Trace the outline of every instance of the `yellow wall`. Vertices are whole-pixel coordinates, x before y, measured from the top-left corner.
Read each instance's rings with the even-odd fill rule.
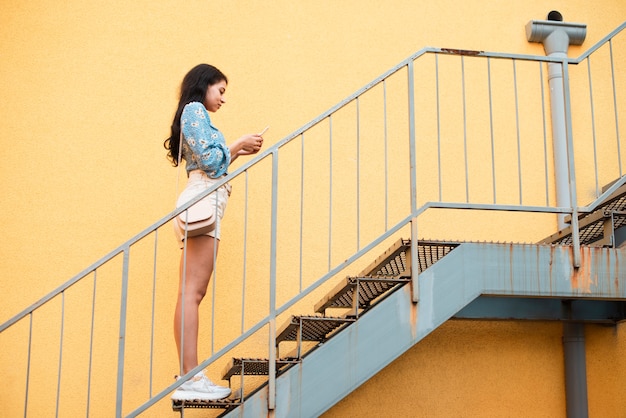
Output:
[[[1,204],[0,323],[5,321],[171,210],[176,195],[176,171],[166,162],[162,143],[171,124],[179,83],[186,71],[199,62],[210,62],[224,71],[230,79],[226,105],[213,119],[229,140],[271,124],[265,142],[274,143],[418,49],[431,46],[543,55],[542,45],[527,43],[523,27],[530,19],[544,19],[550,9],[560,10],[566,20],[588,24],[586,45],[571,48],[570,56],[576,56],[620,24],[626,16],[626,4],[621,0],[588,1],[576,0],[509,2],[491,0],[418,2],[400,1],[371,2],[353,1],[294,2],[290,1],[209,2],[205,1],[5,1],[2,5],[0,32],[0,122],[5,159],[1,166],[0,183],[4,197]],[[398,369],[402,369],[404,381],[413,381],[417,405],[425,411],[459,412],[512,411],[499,397],[512,401],[511,407],[537,401],[529,385],[533,378],[553,392],[562,391],[559,326],[552,324],[475,324],[449,323],[329,412],[329,416],[346,416],[357,408],[380,412],[378,403],[371,400],[376,387],[404,388],[392,394],[408,395],[411,385],[398,383]],[[160,307],[157,381],[169,383],[176,363],[170,316],[176,285],[177,250],[172,240],[163,239],[162,254],[171,254],[171,265],[159,266]],[[622,403],[591,385],[614,375],[597,356],[588,360],[590,377],[590,409],[605,417]],[[614,334],[592,329],[589,356],[596,353],[617,354],[624,351],[623,330],[618,328]],[[99,282],[112,307],[102,311],[112,321],[101,326],[117,326],[117,284],[106,282],[106,273]],[[131,308],[130,330],[143,330],[149,298]],[[0,359],[0,376],[6,381],[20,374],[12,367],[19,352]],[[219,262],[225,267],[236,258],[238,241],[224,242]],[[554,415],[563,414],[563,396],[541,394]],[[88,329],[80,313],[68,312],[68,328]],[[66,295],[69,301],[91,296],[90,284]],[[25,332],[24,327],[0,338],[3,348]],[[36,352],[33,359],[44,368],[57,360]],[[57,332],[43,333],[42,346],[58,342]],[[101,344],[102,356],[116,355],[116,345]],[[500,378],[498,366],[517,365],[508,377]],[[526,350],[517,350],[517,332],[523,333]],[[538,359],[530,356],[539,344],[547,348]],[[492,397],[485,383],[493,380],[499,391]],[[519,378],[524,382],[521,393],[508,383]],[[230,219],[224,234],[238,229],[237,221]],[[111,406],[94,402],[95,411],[109,411]],[[446,350],[448,340],[468,341]],[[2,405],[12,402],[10,393],[0,395]],[[146,347],[137,347],[128,351],[139,357]],[[96,375],[110,373],[96,362]],[[45,386],[47,378],[39,376],[33,384]],[[49,308],[51,317],[60,309],[59,303]],[[491,363],[494,353],[502,355],[501,362]],[[479,393],[467,389],[481,382]],[[462,351],[472,345],[486,349]],[[475,364],[488,364],[487,369],[471,367]],[[142,287],[130,290],[141,296]],[[45,321],[36,325],[45,330]]]
[[[561,323],[517,322],[449,321],[361,386],[357,391],[345,398],[323,416],[327,418],[354,416],[365,417],[391,416],[408,417],[481,417],[504,416],[549,417],[565,416],[564,366],[561,341],[562,327]],[[586,326],[586,342],[589,416],[623,417],[626,404],[619,381],[624,372],[623,352],[626,341],[624,324],[616,327]]]

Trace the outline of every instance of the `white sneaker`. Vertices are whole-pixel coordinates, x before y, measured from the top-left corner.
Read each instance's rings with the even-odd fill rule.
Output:
[[[231,388],[216,385],[203,374],[205,373],[201,371],[192,378],[184,383],[176,389],[172,396],[172,400],[217,400],[225,398],[229,396],[231,392]],[[181,379],[177,375],[176,380]]]

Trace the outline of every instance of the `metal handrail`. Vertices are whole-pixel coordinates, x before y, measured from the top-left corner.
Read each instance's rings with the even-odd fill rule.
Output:
[[[519,212],[569,214],[577,219],[576,213],[590,211],[605,195],[623,184],[623,180],[615,184],[592,204],[584,207],[578,207],[574,201],[573,207],[560,207],[550,203],[548,197],[549,181],[546,171],[546,205],[522,204],[523,189],[522,184],[521,158],[518,154],[520,200],[519,204],[501,203],[496,196],[495,161],[493,154],[493,126],[492,131],[492,143],[493,201],[488,203],[469,201],[469,170],[466,166],[466,201],[447,201],[443,199],[441,190],[443,181],[439,181],[439,199],[419,201],[419,188],[417,168],[419,156],[418,150],[415,115],[417,111],[414,81],[415,62],[425,56],[434,56],[438,66],[438,57],[448,56],[458,58],[464,71],[464,59],[486,59],[491,89],[491,59],[513,62],[513,71],[517,62],[538,63],[541,76],[541,64],[550,62],[562,64],[566,69],[568,65],[577,65],[586,60],[596,51],[608,43],[626,27],[625,22],[577,58],[563,58],[427,47],[413,54],[360,89],[265,150],[257,156],[234,170],[225,178],[218,181],[207,191],[161,218],[39,300],[0,325],[0,333],[29,316],[32,333],[32,313],[92,274],[118,256],[123,255],[122,287],[118,353],[118,379],[116,391],[116,416],[122,416],[123,385],[128,275],[128,267],[131,247],[147,237],[155,234],[175,217],[225,183],[243,175],[247,177],[248,172],[266,159],[271,159],[272,181],[270,248],[270,297],[268,314],[246,330],[242,330],[241,335],[213,353],[186,376],[190,376],[197,371],[207,367],[269,324],[270,330],[269,352],[271,361],[276,356],[272,349],[276,326],[276,318],[287,311],[352,264],[410,225],[412,239],[418,240],[417,218],[430,209],[489,210],[507,212]],[[329,252],[329,268],[307,286],[278,307],[276,297],[277,260],[278,186],[279,153],[281,149],[296,140],[302,140],[304,167],[304,135],[327,120],[331,126],[330,140],[332,144],[332,121],[340,111],[356,103],[357,111],[357,141],[359,134],[359,100],[372,90],[381,86],[385,89],[385,147],[387,135],[387,83],[392,77],[401,76],[406,70],[408,120],[409,168],[411,198],[409,211],[388,226],[389,217],[385,213],[385,227],[374,238],[362,245],[358,226],[360,222],[360,204],[357,196],[357,248],[339,263],[331,265]],[[150,397],[150,399],[132,410],[127,416],[136,416],[163,398],[181,383],[175,382]],[[274,374],[270,372],[270,407],[273,401]],[[418,288],[414,286],[414,301],[419,300]],[[570,159],[573,163],[573,147],[569,147]],[[384,191],[386,200],[389,187],[385,182]],[[570,184],[570,188],[575,188],[577,184]],[[492,124],[491,108],[489,117]],[[94,280],[94,304],[95,300],[95,284]],[[28,399],[28,380],[26,395]],[[438,135],[437,142],[442,142]]]
[[[79,280],[124,251],[125,248],[131,246],[152,233],[197,202],[226,183],[231,179],[245,172],[260,161],[274,153],[280,148],[297,138],[304,133],[361,96],[420,57],[428,53],[451,55],[464,55],[487,58],[506,59],[540,62],[549,62],[560,63],[565,61],[574,65],[579,64],[622,31],[626,26],[626,22],[624,22],[577,58],[568,58],[564,59],[546,56],[465,50],[444,48],[426,47],[411,55],[391,69],[382,74],[338,103],[263,151],[256,157],[243,164],[231,172],[229,176],[218,181],[207,191],[177,208],[140,232],[82,271],[66,282],[56,288],[48,294],[4,323],[0,325],[0,333],[17,321],[65,290],[69,288]],[[555,213],[567,212],[564,210],[559,210]],[[436,207],[434,201],[430,207]]]

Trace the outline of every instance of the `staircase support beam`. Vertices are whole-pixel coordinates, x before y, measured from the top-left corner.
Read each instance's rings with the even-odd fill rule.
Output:
[[[540,298],[626,301],[626,276],[619,274],[626,262],[626,253],[615,249],[586,247],[582,249],[582,263],[580,268],[573,268],[573,247],[524,244],[463,243],[419,275],[420,303],[413,303],[412,292],[408,286],[398,290],[377,304],[355,322],[306,355],[301,363],[281,373],[276,380],[276,416],[292,416],[296,417],[319,416],[409,349],[481,296],[520,298]],[[245,401],[243,405],[226,414],[242,418],[268,416],[267,389],[257,392]]]
[[[626,320],[626,301],[577,299],[540,298],[520,297],[499,297],[481,296],[455,315],[453,319],[470,320],[510,320],[533,321],[569,321],[611,325]]]

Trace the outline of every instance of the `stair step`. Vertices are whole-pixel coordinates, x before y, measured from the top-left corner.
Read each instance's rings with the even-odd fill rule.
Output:
[[[411,269],[409,264],[410,260],[410,252],[411,240],[399,239],[388,249],[384,253],[378,257],[358,275],[362,277],[377,276],[383,276],[388,278],[399,277],[410,277],[410,273]]]
[[[325,301],[328,307],[352,307],[352,296],[358,285],[359,305],[366,306],[383,294],[410,281],[411,272],[410,259],[410,240],[401,239],[376,260],[360,276],[347,278],[336,287],[332,297]],[[292,316],[277,334],[276,345],[284,341],[295,341],[299,343],[303,341],[323,342],[349,324],[357,320],[353,317],[315,316]],[[267,376],[269,372],[269,360],[262,358],[232,358],[223,371],[223,379],[229,381],[235,375],[246,375]],[[172,409],[182,413],[184,408],[205,408],[224,409],[226,413],[242,404],[241,389],[232,394],[230,398],[213,401],[196,400],[172,401]],[[419,257],[419,269],[424,270],[455,248],[459,243],[419,241],[418,251]],[[300,343],[295,357],[289,356],[276,361],[276,370],[278,371],[298,362],[301,354]]]
[[[322,342],[329,338],[332,334],[345,325],[356,320],[352,318],[348,318],[321,316],[292,316],[288,322],[282,326],[281,330],[277,334],[276,342],[277,346],[281,341],[298,341],[301,334],[301,341],[315,341]]]
[[[612,232],[626,225],[626,212],[622,211],[612,211],[604,209],[596,211],[589,215],[579,220],[579,239],[581,245],[600,246],[613,246],[614,244],[611,239]],[[567,245],[572,245],[573,239],[571,225],[553,234],[538,243],[542,244]]]
[[[353,298],[358,282],[358,309],[367,309],[376,298],[411,280],[411,259],[410,255],[411,241],[401,238],[373,262],[357,277],[347,277],[334,288],[315,305],[315,312],[324,313],[327,308],[355,308]],[[420,240],[418,244],[418,271],[422,272],[442,258],[459,245],[459,242]],[[350,313],[356,315],[357,311]]]
[[[377,277],[347,277],[315,305],[315,312],[324,313],[327,308],[353,308],[354,296],[358,287],[358,309],[365,309],[370,306],[371,302],[380,296],[396,287],[407,283],[411,280],[407,278],[392,279]]]
[[[172,409],[177,412],[181,412],[185,408],[194,408],[198,409],[202,408],[207,409],[224,409],[226,412],[237,407],[242,404],[241,399],[239,398],[226,398],[224,399],[211,401],[203,400],[172,400]]]
[[[578,218],[579,222],[578,228],[579,232],[579,240],[581,245],[600,246],[615,246],[612,237],[614,231],[626,225],[626,183],[618,188],[603,200],[592,213],[581,213]],[[573,241],[571,224],[570,225],[547,237],[539,242],[539,244],[568,245],[572,245]],[[620,179],[617,180],[603,187],[603,193],[614,183]],[[571,215],[567,215],[565,219],[566,224],[571,222]]]
[[[626,210],[626,184],[623,184],[600,202],[592,213],[602,210],[611,212],[612,211],[622,211]],[[603,186],[601,191],[604,193],[613,185],[624,178],[623,176]],[[579,213],[579,220],[591,214],[589,213]],[[567,215],[564,220],[567,223],[571,223],[571,215]]]
[[[461,244],[462,242],[454,241],[418,240],[418,272],[421,273],[433,265],[444,257]]]
[[[263,358],[232,358],[230,362],[224,367],[222,380],[229,380],[232,376],[244,374],[245,375],[255,375],[260,376],[269,374],[269,359]],[[276,369],[277,371],[286,366],[298,363],[300,362],[294,358],[284,358],[276,360]]]
[[[399,239],[395,243],[358,275],[361,277],[381,277],[392,278],[411,277],[411,259],[410,254],[411,240],[403,239]],[[455,248],[459,246],[462,242],[454,241],[418,240],[418,271],[422,272],[438,261]]]

